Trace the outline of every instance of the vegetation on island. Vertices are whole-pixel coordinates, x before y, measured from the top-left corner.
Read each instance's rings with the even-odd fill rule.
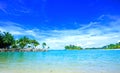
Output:
[[[10,46],[12,46],[14,44],[15,40],[13,36],[8,32],[0,32],[0,48],[10,48]]]
[[[120,42],[119,42],[115,44],[111,44],[101,47],[104,49],[120,49]]]
[[[46,44],[44,41],[42,44],[43,50],[45,48]]]
[[[84,48],[85,50],[96,49],[120,49],[120,42],[119,42],[115,44],[111,44],[101,47],[93,48],[95,47],[89,48]],[[66,48],[64,49],[69,50],[83,50],[83,48],[81,46],[69,45],[64,47]]]
[[[18,48],[22,49],[27,48],[37,48],[35,47],[39,45],[39,42],[33,39],[31,39],[25,36],[22,37],[17,40],[15,40],[15,41],[11,46],[11,48]]]
[[[65,49],[68,50],[81,50],[83,49],[79,46],[72,45],[69,45],[65,46]]]
[[[37,46],[41,44],[40,43],[34,39],[31,39],[26,36],[24,36],[16,40],[13,35],[8,32],[0,32],[0,49],[5,50],[19,50],[31,48],[32,49],[36,49]],[[42,43],[42,45],[43,48],[44,50],[47,45],[44,41],[44,43]]]
[[[94,49],[92,50],[97,49],[103,49],[100,47],[95,48],[97,47],[91,47],[93,48],[84,48],[87,50]]]

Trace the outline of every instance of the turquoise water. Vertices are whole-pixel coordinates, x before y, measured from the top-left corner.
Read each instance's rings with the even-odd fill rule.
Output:
[[[56,51],[40,52],[0,52],[0,73],[120,73],[120,50],[89,50],[71,51],[60,50]]]

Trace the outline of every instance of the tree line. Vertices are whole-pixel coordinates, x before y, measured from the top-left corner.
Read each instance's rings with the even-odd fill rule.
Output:
[[[25,36],[22,37],[16,40],[15,39],[13,35],[11,33],[7,32],[1,32],[0,30],[0,49],[15,49],[13,48],[18,49],[31,48],[36,48],[39,44],[40,46],[40,43],[34,39],[31,39]],[[43,43],[42,44],[43,50],[47,44],[45,42]]]
[[[120,42],[117,43],[113,44],[111,44],[101,47],[104,49],[120,49]]]
[[[82,50],[83,48],[79,46],[72,45],[69,45],[65,46],[65,49],[68,50]]]
[[[84,48],[87,49],[120,49],[120,42],[118,42],[118,43],[106,45],[106,46],[96,48],[92,47],[94,48]],[[81,50],[84,49],[80,46],[71,45],[67,45],[66,47],[65,45],[65,50]]]

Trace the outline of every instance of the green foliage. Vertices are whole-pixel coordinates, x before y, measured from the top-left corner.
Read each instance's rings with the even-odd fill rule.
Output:
[[[94,50],[97,49],[95,50],[99,49],[103,49],[99,47],[96,48],[94,47],[90,48],[84,48],[87,50],[92,50],[90,49]]]
[[[33,40],[25,36],[19,39],[17,44],[19,45],[20,48],[22,48],[22,49],[26,47],[26,48],[30,48],[32,46],[32,47],[35,47],[39,45],[39,42],[35,40]],[[32,45],[30,46],[30,45]],[[28,45],[29,45],[29,46]]]
[[[2,32],[0,32],[0,48],[4,48],[3,43],[3,38],[4,36]]]
[[[119,43],[107,45],[102,47],[104,49],[120,49],[120,41]]]
[[[30,42],[28,43],[34,46],[32,47],[35,47],[39,45],[39,42],[35,40],[29,40]]]
[[[15,40],[13,44],[12,43],[11,48],[19,48],[18,45],[18,40]]]
[[[67,46],[65,46],[65,49],[68,50],[79,50],[83,49],[79,46],[71,45]]]
[[[3,42],[7,49],[8,48],[15,42],[13,41],[15,41],[13,36],[8,32],[4,32]]]
[[[33,40],[25,36],[20,38],[17,40],[15,40],[13,36],[11,36],[13,35],[8,32],[0,32],[0,48],[8,48],[6,49],[11,48],[18,49],[18,48],[22,49],[26,47],[27,48],[31,46],[28,46],[28,44],[33,46],[34,47],[38,46],[39,44],[39,42],[35,40]],[[44,43],[44,47],[46,44],[47,43]]]
[[[47,45],[44,41],[42,44],[43,49],[45,49],[46,44]]]
[[[11,36],[13,35],[8,32],[0,32],[0,48],[10,48],[10,47],[14,42],[15,41],[13,36]]]
[[[23,47],[24,49],[26,45],[29,44],[29,38],[25,36],[23,37],[18,40],[19,46],[19,47],[23,49]]]

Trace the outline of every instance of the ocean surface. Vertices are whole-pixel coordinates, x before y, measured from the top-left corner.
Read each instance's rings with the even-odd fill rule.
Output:
[[[83,50],[75,51],[57,50],[58,51],[52,50],[54,51],[50,50],[52,51],[42,52],[0,52],[0,73],[120,73],[120,50]]]

